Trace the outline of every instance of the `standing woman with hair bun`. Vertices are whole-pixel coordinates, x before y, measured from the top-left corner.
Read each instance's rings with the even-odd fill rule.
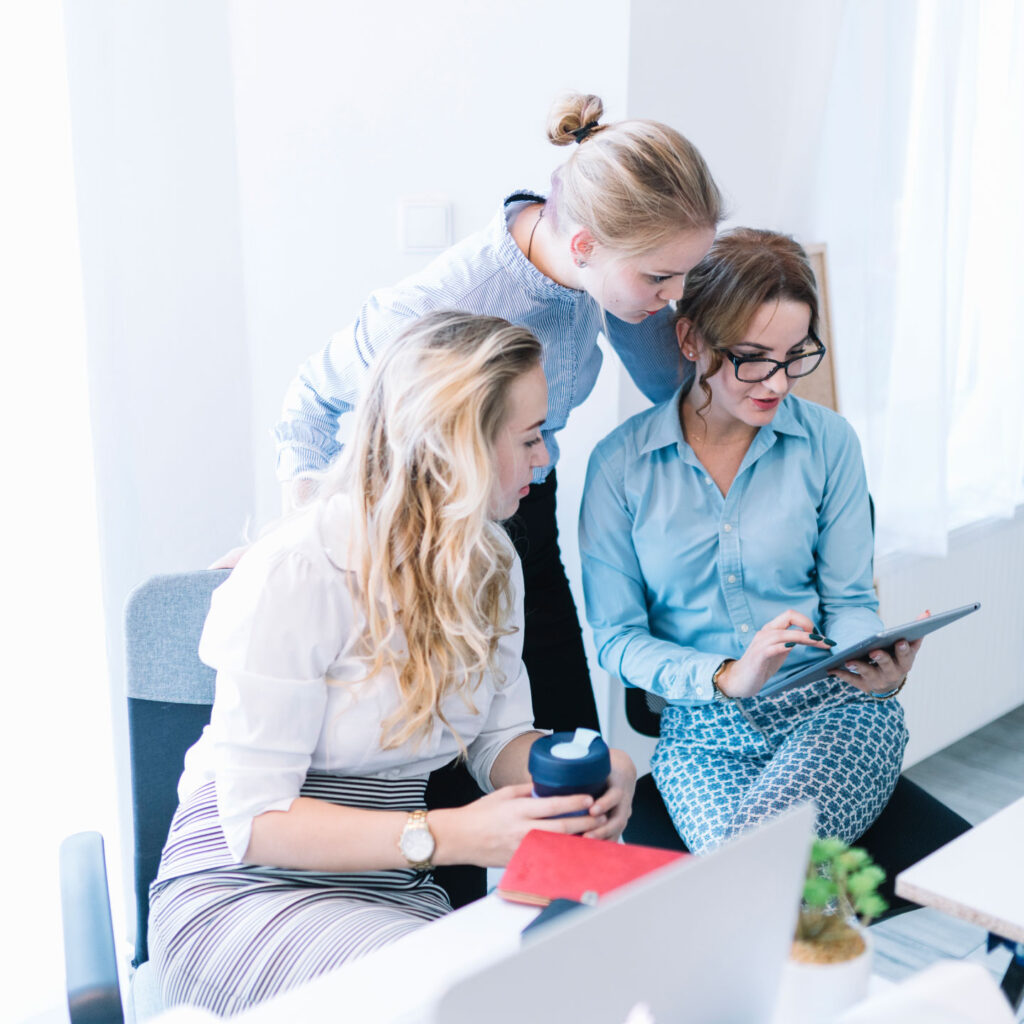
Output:
[[[303,501],[313,487],[307,475],[321,471],[339,451],[338,420],[353,407],[370,363],[415,319],[440,307],[496,316],[527,328],[539,339],[550,398],[542,433],[551,461],[534,472],[532,489],[507,527],[524,564],[526,614],[524,657],[530,676],[537,726],[559,730],[599,725],[578,618],[560,556],[555,515],[555,467],[559,453],[556,435],[594,387],[602,359],[596,338],[603,331],[642,392],[653,401],[665,400],[679,385],[682,371],[668,304],[682,296],[684,276],[709,249],[721,214],[721,196],[703,159],[693,145],[671,127],[652,121],[632,120],[603,124],[599,97],[571,93],[554,104],[546,132],[553,145],[575,147],[568,159],[553,172],[548,198],[522,190],[506,195],[492,223],[442,254],[416,275],[370,294],[354,322],[333,337],[327,347],[304,364],[288,390],[277,431],[279,479],[286,485],[286,506]],[[454,797],[432,789],[430,799],[445,802]],[[461,803],[471,795],[463,789],[453,798]]]

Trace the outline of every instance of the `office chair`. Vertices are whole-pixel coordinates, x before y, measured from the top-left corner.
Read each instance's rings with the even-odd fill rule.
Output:
[[[162,1009],[156,974],[147,965],[148,893],[177,803],[177,786],[186,752],[209,721],[214,692],[215,672],[198,660],[197,648],[213,590],[228,576],[228,570],[209,570],[153,577],[130,593],[125,610],[126,679],[132,794],[136,936],[128,1019],[144,1020]],[[61,888],[70,1024],[120,1024],[125,1019],[119,990],[102,839],[97,832],[83,832],[67,838],[60,848]]]
[[[127,1010],[128,1020],[146,1020],[163,1009],[155,972],[148,965],[148,896],[178,801],[177,787],[186,753],[210,720],[216,673],[198,659],[198,646],[213,591],[228,575],[230,570],[207,570],[152,577],[129,594],[125,609],[126,692],[128,705],[133,824],[134,890],[136,909],[135,949],[132,964],[135,969]],[[62,909],[71,1024],[120,1024],[123,1020],[109,903],[102,837],[96,832],[71,835],[61,846]],[[454,867],[438,879],[443,886],[459,882],[461,868]],[[454,907],[464,903],[453,896]]]

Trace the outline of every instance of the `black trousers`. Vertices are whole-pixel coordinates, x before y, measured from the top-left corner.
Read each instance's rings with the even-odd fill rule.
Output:
[[[536,726],[561,731],[579,727],[598,728],[597,710],[586,661],[578,615],[561,559],[556,519],[556,479],[553,471],[543,484],[534,485],[506,527],[522,561],[525,585],[525,621],[523,658],[530,680]],[[459,807],[483,795],[463,764],[454,764],[432,773],[426,793],[427,808]],[[448,891],[456,908],[484,895],[486,890],[485,869],[461,866],[437,868],[434,876]]]

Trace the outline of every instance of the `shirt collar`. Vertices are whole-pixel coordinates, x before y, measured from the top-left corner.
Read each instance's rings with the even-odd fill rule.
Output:
[[[646,423],[639,449],[642,455],[673,444],[679,446],[680,453],[693,452],[684,437],[678,411],[684,385],[666,402],[655,409]],[[788,395],[781,403],[771,423],[759,429],[752,447],[770,446],[776,436],[783,434],[804,438],[808,437],[807,429],[794,414],[795,399]]]
[[[527,203],[544,202],[544,197],[529,190],[519,190],[508,195],[503,201],[501,210],[493,223],[492,241],[500,255],[504,271],[511,283],[547,303],[556,302],[562,304],[574,305],[583,300],[590,300],[585,292],[570,289],[550,279],[529,262],[511,235],[508,222],[512,207]]]

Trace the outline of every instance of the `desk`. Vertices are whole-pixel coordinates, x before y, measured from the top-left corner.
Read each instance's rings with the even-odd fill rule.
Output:
[[[1020,1005],[1024,983],[1024,860],[1024,798],[1021,798],[897,876],[895,890],[897,895],[983,927],[993,934],[1017,945],[1003,982],[1003,988],[1015,1009]]]

